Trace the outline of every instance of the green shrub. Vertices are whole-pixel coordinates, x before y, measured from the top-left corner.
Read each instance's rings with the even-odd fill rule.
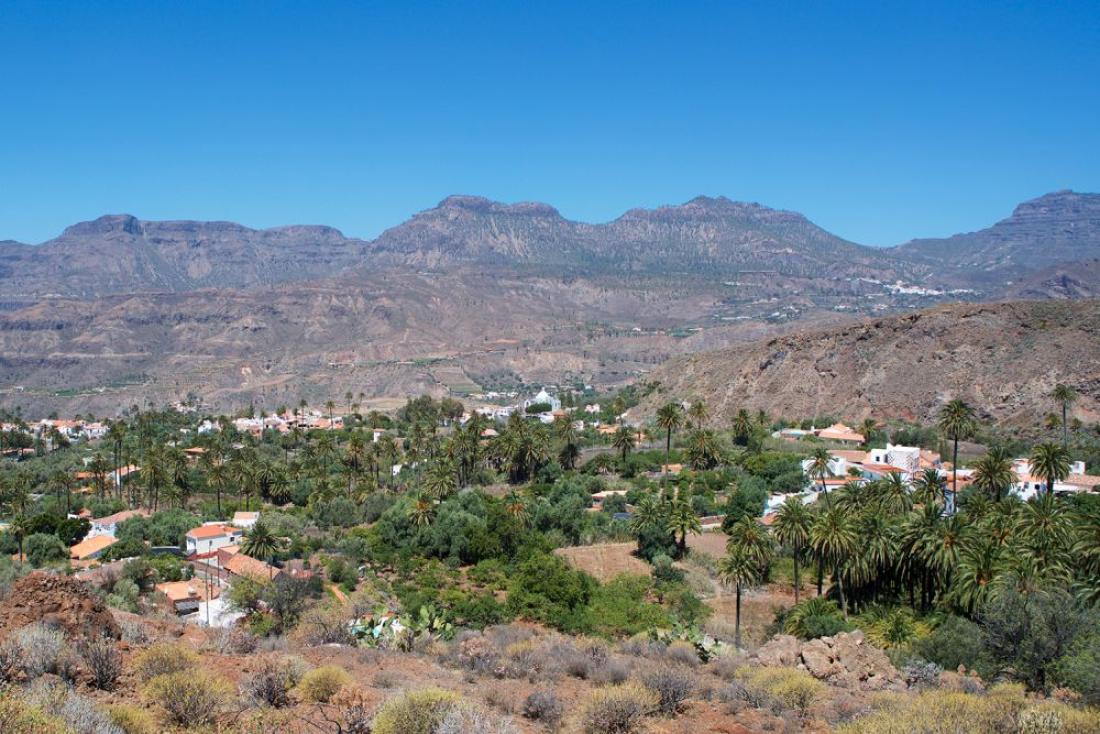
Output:
[[[805,671],[791,668],[781,668],[761,667],[741,669],[738,674],[754,700],[760,701],[769,699],[776,702],[781,709],[792,709],[803,715],[807,714],[814,703],[823,696],[826,688],[824,684]]]
[[[334,665],[326,665],[311,670],[303,676],[297,687],[298,694],[303,700],[318,703],[327,702],[343,688],[353,682],[350,674],[342,668]]]
[[[11,692],[5,692],[0,695],[0,732],[7,734],[69,734],[70,729],[64,722],[37,709],[18,699]]]
[[[150,647],[138,654],[135,658],[133,664],[134,671],[141,681],[148,681],[156,677],[186,671],[196,666],[198,662],[198,655],[192,650],[182,645],[174,644],[158,644]]]
[[[108,707],[107,712],[112,723],[126,734],[156,734],[157,729],[154,717],[144,709],[131,705],[119,704]]]
[[[434,734],[434,730],[459,702],[458,696],[451,692],[434,688],[430,688],[406,693],[385,702],[373,720],[371,730],[372,734]]]
[[[185,670],[155,676],[144,685],[143,692],[147,700],[159,706],[164,712],[169,722],[182,727],[202,726],[212,723],[219,712],[233,697],[233,692],[223,680],[205,671],[197,670]]]
[[[934,629],[927,637],[917,640],[913,646],[913,651],[924,659],[937,664],[946,670],[955,670],[961,665],[969,669],[977,668],[982,655],[982,637],[980,627],[963,617],[951,616]]]

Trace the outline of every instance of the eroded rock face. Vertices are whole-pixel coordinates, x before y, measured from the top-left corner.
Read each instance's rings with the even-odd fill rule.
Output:
[[[37,622],[62,630],[70,639],[104,636],[116,639],[120,638],[120,631],[110,611],[86,584],[70,577],[35,572],[16,581],[6,599],[0,603],[0,640],[30,624]]]
[[[804,643],[789,635],[781,635],[772,639],[757,652],[756,659],[762,666],[800,667],[819,679],[838,687],[871,691],[905,687],[904,679],[883,651],[865,642],[863,632],[857,631],[850,633],[841,633],[833,637],[824,637],[808,641]]]

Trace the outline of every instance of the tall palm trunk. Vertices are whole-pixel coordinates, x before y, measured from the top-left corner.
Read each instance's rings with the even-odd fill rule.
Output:
[[[1062,401],[1062,417],[1063,439],[1063,448],[1068,449],[1068,436],[1067,413],[1068,406],[1066,402]]]
[[[834,565],[834,577],[836,581],[841,603],[843,613],[846,620],[848,619],[848,614],[847,601],[845,596],[841,571],[839,562]]]
[[[800,586],[800,577],[799,554],[799,550],[796,548],[793,554],[794,572],[794,588],[795,604],[799,604]]]
[[[953,436],[953,461],[952,484],[952,493],[951,512],[953,515],[956,509],[957,495],[958,463],[958,449],[959,437],[957,433]]]
[[[741,646],[741,604],[742,590],[741,585],[739,582],[736,586],[735,617],[735,647],[739,649]]]

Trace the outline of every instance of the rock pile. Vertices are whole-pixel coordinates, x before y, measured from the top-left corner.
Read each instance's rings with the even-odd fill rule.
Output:
[[[37,572],[16,580],[7,597],[0,602],[0,640],[7,637],[13,632],[37,621],[63,631],[71,638],[90,636],[108,636],[118,640],[121,631],[110,611],[92,592],[86,584],[70,577]]]
[[[757,651],[756,658],[761,665],[776,667],[796,667],[806,670],[816,678],[839,687],[869,691],[905,688],[904,679],[883,651],[865,642],[862,632],[858,630],[850,633],[843,632],[833,637],[825,637],[803,642],[792,636],[780,635],[772,639]]]

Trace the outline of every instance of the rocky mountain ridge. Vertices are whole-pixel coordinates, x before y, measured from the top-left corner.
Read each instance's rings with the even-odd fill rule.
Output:
[[[656,388],[640,409],[641,414],[651,413],[667,401],[704,397],[712,407],[717,422],[726,424],[739,408],[762,409],[776,416],[802,417],[840,415],[849,420],[874,419],[932,420],[941,405],[954,397],[964,398],[988,419],[1034,425],[1056,408],[1049,395],[1057,383],[1069,384],[1080,394],[1071,412],[1087,424],[1100,420],[1100,300],[1034,301],[952,305],[818,330],[801,331],[734,348],[703,352],[671,359],[647,377]]]

